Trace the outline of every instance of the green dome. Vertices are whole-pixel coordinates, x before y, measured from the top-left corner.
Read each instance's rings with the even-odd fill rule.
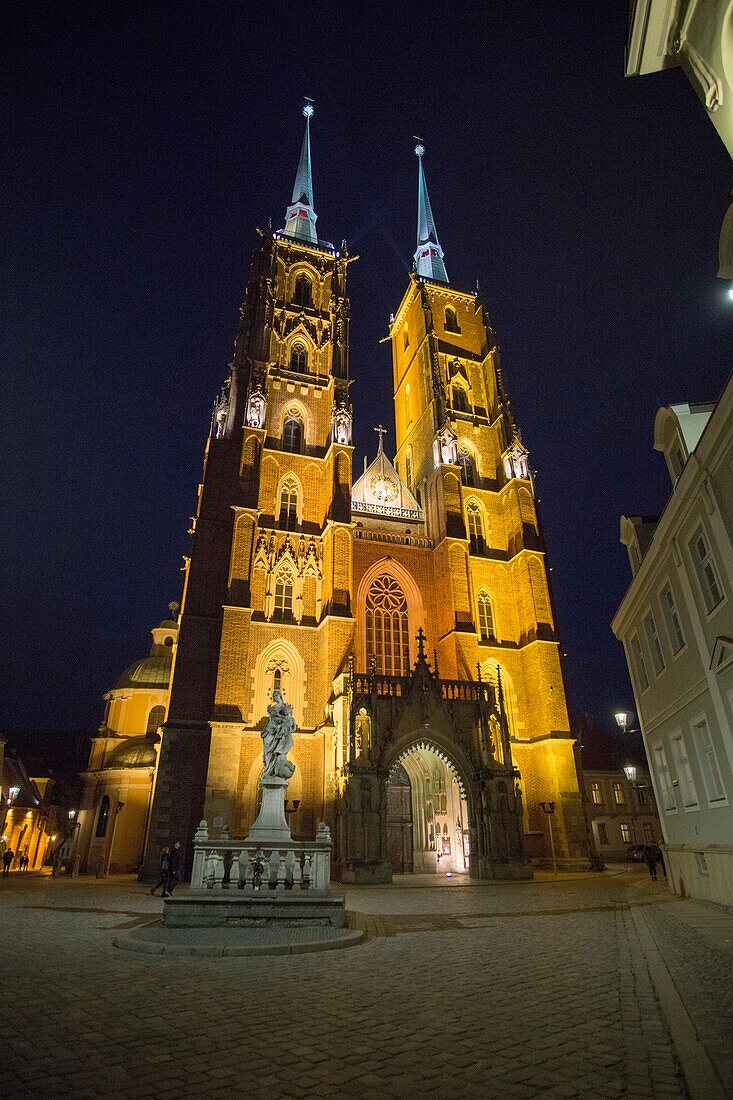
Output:
[[[172,629],[177,630],[179,623],[175,620],[169,619],[165,619],[157,625],[156,629]]]
[[[147,767],[154,766],[156,762],[156,754],[154,743],[147,737],[135,737],[127,740],[121,745],[114,749],[105,764],[105,768],[138,767]]]
[[[150,656],[139,660],[127,668],[117,680],[113,690],[123,688],[165,688],[169,686],[172,662],[172,655],[167,653],[162,655]]]

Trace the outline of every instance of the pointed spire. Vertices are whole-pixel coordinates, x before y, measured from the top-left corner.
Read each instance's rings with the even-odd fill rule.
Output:
[[[310,144],[310,119],[314,112],[313,101],[307,98],[302,110],[306,120],[304,136],[292,196],[291,204],[287,209],[286,216],[285,233],[296,238],[316,243],[317,235],[315,226],[317,217],[314,210]]]
[[[426,148],[418,138],[418,143],[415,148],[419,163],[417,248],[415,254],[415,267],[418,274],[432,280],[445,283],[449,282],[444,262],[444,255],[438,239],[424,174],[422,159]]]

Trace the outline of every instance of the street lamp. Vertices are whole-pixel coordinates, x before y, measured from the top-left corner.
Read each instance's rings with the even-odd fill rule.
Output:
[[[633,765],[627,764],[623,768],[626,778],[630,784],[634,785],[636,781],[637,772],[637,768]]]
[[[557,874],[557,868],[556,857],[552,824],[552,816],[555,812],[555,801],[545,801],[539,803],[542,810],[548,817],[548,821],[551,849],[553,868],[553,873]]]
[[[628,722],[631,716],[626,712],[619,711],[615,713],[614,717],[619,728],[623,734],[630,733],[639,733],[642,731],[638,728],[628,729]]]

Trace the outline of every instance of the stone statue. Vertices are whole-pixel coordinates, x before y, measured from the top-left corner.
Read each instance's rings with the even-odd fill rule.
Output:
[[[296,728],[292,706],[285,703],[280,690],[276,689],[273,695],[273,703],[267,708],[269,719],[261,734],[263,741],[263,758],[264,770],[263,777],[274,776],[286,780],[291,778],[295,770],[295,765],[286,758],[293,745],[293,734]]]

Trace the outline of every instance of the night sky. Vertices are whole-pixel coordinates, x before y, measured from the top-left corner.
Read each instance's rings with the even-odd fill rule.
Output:
[[[660,404],[716,399],[729,372],[733,304],[716,276],[717,238],[731,176],[730,158],[680,70],[634,79],[623,78],[628,5],[574,2],[264,4],[244,3],[26,2],[3,5],[3,80],[11,111],[3,127],[3,266],[1,614],[3,662],[0,728],[97,726],[102,696],[125,665],[147,652],[150,628],[177,598],[213,397],[226,374],[257,224],[282,226],[302,137],[301,95],[314,97],[313,158],[318,234],[362,256],[350,269],[352,394],[356,420],[356,469],[375,448],[374,423],[392,424],[390,348],[378,343],[404,292],[415,246],[416,164],[412,134],[422,134],[431,200],[450,278],[458,285],[482,287],[498,337],[515,413],[536,469],[556,602],[576,710],[593,709],[604,723],[615,706],[632,703],[622,650],[608,626],[630,579],[625,550],[618,541],[619,515],[659,512],[670,490],[662,457],[652,450],[653,418]]]

